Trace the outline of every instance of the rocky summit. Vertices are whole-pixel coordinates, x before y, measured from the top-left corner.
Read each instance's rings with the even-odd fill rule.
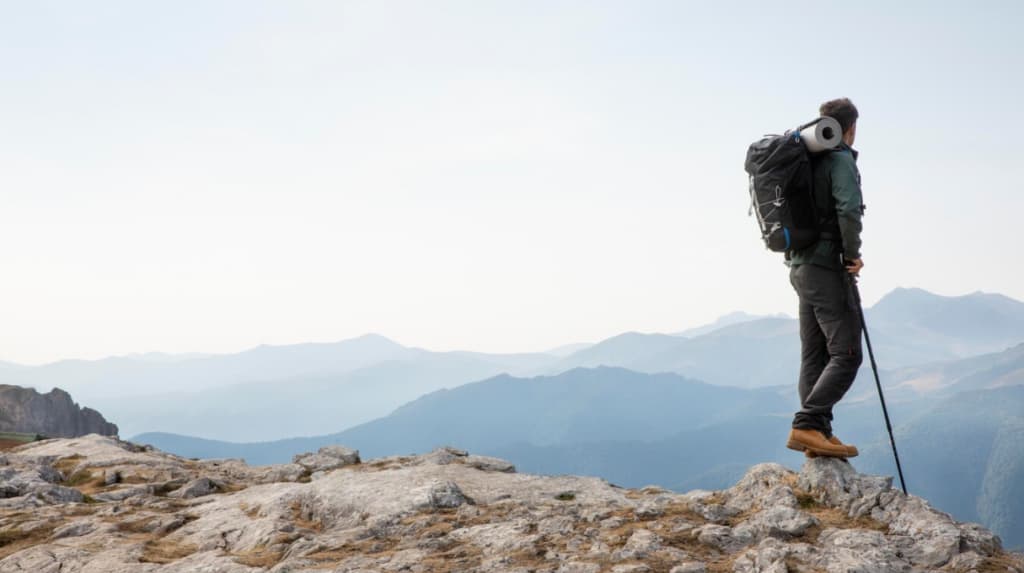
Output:
[[[593,477],[519,475],[511,463],[447,447],[422,455],[363,460],[351,449],[335,445],[296,457],[291,464],[254,467],[237,460],[190,460],[108,437],[93,435],[78,438],[47,440],[15,448],[0,458],[0,572],[105,573],[396,572],[698,573],[707,571],[760,572],[1024,572],[1024,556],[1005,552],[997,537],[979,525],[958,523],[923,500],[892,489],[891,478],[860,475],[845,461],[810,459],[798,474],[774,463],[755,466],[731,489],[678,494],[660,488],[624,489]]]

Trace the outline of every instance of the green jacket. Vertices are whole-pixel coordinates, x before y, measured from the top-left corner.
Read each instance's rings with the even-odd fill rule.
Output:
[[[813,171],[815,202],[823,230],[838,227],[841,240],[822,239],[803,250],[790,252],[790,265],[812,264],[838,270],[842,268],[842,259],[851,260],[861,258],[861,240],[863,205],[860,174],[856,164],[857,152],[842,142],[834,151],[826,153],[813,159]]]

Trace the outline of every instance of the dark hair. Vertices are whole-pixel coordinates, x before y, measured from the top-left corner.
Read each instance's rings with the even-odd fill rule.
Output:
[[[858,110],[849,98],[841,98],[822,103],[819,109],[820,115],[831,117],[839,123],[841,128],[844,133],[856,122],[859,116]]]

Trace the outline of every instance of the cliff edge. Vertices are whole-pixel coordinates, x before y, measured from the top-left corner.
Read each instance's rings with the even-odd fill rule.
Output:
[[[1024,573],[1024,556],[1003,551],[999,538],[977,524],[958,523],[923,500],[892,489],[891,478],[858,474],[848,463],[830,459],[809,460],[799,473],[771,463],[755,466],[731,489],[678,494],[658,488],[624,489],[593,477],[520,475],[509,462],[445,447],[427,454],[362,461],[356,451],[337,445],[297,456],[291,464],[253,467],[236,460],[190,460],[108,437],[90,436],[42,441],[12,449],[0,461],[0,571],[146,573],[209,571],[226,573],[345,572],[685,573],[714,572],[1003,572]]]

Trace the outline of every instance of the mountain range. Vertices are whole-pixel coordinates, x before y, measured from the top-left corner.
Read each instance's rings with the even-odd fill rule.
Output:
[[[238,354],[185,356],[152,354],[110,358],[96,361],[69,360],[36,367],[10,365],[0,368],[0,382],[44,389],[61,387],[117,422],[127,436],[147,431],[187,434],[228,441],[256,441],[333,433],[384,416],[396,408],[434,390],[449,388],[503,374],[515,376],[555,375],[578,367],[616,366],[647,373],[673,372],[712,384],[753,388],[792,384],[798,367],[797,325],[794,319],[733,313],[712,324],[673,334],[624,333],[594,344],[572,345],[543,353],[495,354],[468,352],[437,352],[404,346],[377,334],[339,342],[285,346],[261,346]],[[978,352],[999,351],[1024,340],[1024,304],[1002,296],[979,293],[957,297],[943,297],[917,289],[896,289],[866,311],[880,365],[891,370],[970,356]],[[973,325],[975,315],[991,323],[991,331]],[[957,320],[942,318],[947,312]]]

